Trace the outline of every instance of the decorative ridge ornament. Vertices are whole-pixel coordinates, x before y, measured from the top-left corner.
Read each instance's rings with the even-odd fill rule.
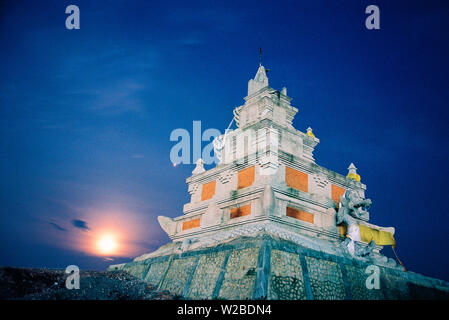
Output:
[[[199,158],[196,162],[196,166],[195,168],[192,172],[193,175],[196,175],[202,173],[206,171],[204,168],[204,163],[203,159]]]

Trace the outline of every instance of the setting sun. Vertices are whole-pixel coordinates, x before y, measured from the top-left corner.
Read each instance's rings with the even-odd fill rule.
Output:
[[[155,226],[143,220],[141,214],[128,209],[120,209],[109,207],[104,208],[84,210],[84,215],[79,219],[88,222],[88,230],[76,228],[72,235],[67,232],[62,234],[68,238],[70,235],[72,241],[59,241],[59,243],[69,244],[71,249],[83,252],[89,255],[96,256],[103,259],[106,257],[130,257],[140,255],[148,250],[145,244],[145,239],[151,230],[151,233],[158,234],[155,230]]]
[[[98,247],[99,251],[103,254],[109,254],[114,253],[117,247],[117,243],[115,239],[111,236],[110,235],[106,235],[106,236],[101,237],[98,242]]]

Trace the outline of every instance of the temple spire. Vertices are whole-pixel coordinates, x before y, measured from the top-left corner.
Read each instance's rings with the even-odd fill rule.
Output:
[[[248,95],[250,95],[269,85],[268,80],[267,74],[266,74],[268,70],[262,65],[262,50],[263,49],[259,48],[259,67],[255,76],[254,79],[250,79],[248,85]]]

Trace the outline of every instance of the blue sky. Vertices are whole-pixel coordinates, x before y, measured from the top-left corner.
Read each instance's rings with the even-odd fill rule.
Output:
[[[232,117],[232,110],[243,103],[248,81],[258,68],[258,49],[262,46],[264,64],[269,70],[270,85],[278,90],[285,86],[299,112],[294,121],[295,127],[303,131],[310,125],[321,142],[315,150],[316,163],[345,175],[349,164],[354,161],[367,188],[366,196],[373,200],[370,220],[377,225],[396,227],[397,251],[408,269],[449,280],[449,218],[446,212],[449,146],[448,135],[449,5],[448,1],[235,1],[41,1],[3,1],[0,8],[0,194],[2,205],[0,217],[0,265],[60,267],[76,264],[83,268],[104,268],[108,265],[154,249],[169,240],[155,220],[158,215],[179,216],[188,197],[185,181],[194,165],[172,166],[168,155],[174,143],[169,140],[171,131],[177,128],[192,130],[192,121],[201,119],[203,128],[225,129]],[[127,251],[120,257],[95,256],[82,240],[109,224],[123,224],[129,235]],[[365,7],[371,4],[379,5],[381,13],[381,30],[365,29]],[[67,30],[65,8],[71,4],[79,5],[81,13],[81,30]]]

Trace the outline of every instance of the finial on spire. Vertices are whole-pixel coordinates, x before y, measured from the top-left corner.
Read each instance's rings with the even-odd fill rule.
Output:
[[[250,79],[248,85],[248,95],[250,95],[265,87],[269,86],[268,79],[266,72],[268,71],[262,64],[262,50],[260,47],[260,65],[254,78],[255,79]]]
[[[352,173],[356,173],[357,168],[355,166],[353,163],[351,163],[348,168],[349,172]]]
[[[315,138],[315,136],[311,127],[308,127],[307,129],[307,133],[305,133],[309,136],[313,138]]]
[[[259,51],[259,66],[262,66],[262,49],[260,46]]]
[[[357,174],[357,169],[353,163],[352,162],[348,168],[348,172],[349,170],[347,177],[348,178],[355,181],[360,182],[361,179],[359,174]]]

